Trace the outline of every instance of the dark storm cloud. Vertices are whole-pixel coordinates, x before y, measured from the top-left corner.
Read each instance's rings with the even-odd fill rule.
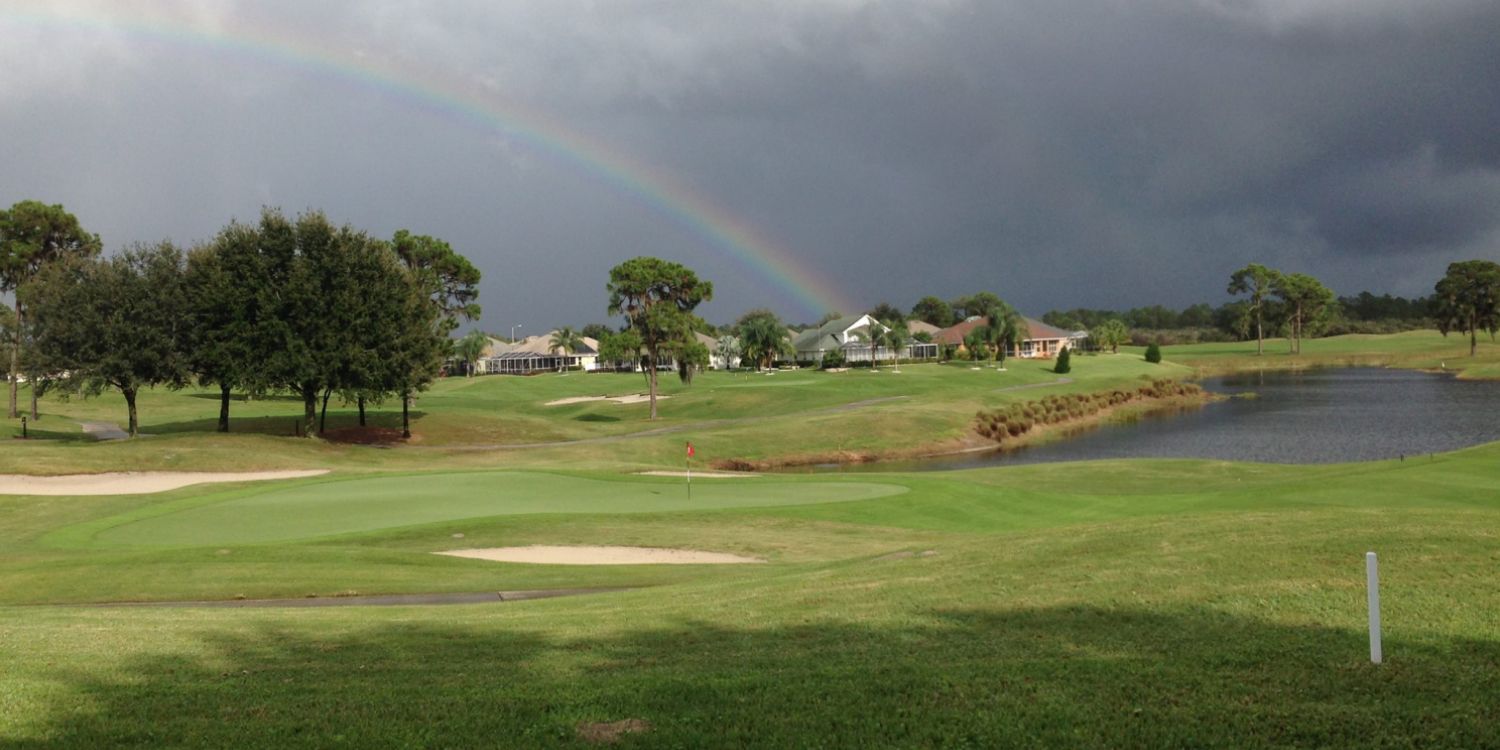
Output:
[[[1088,1],[1066,3],[650,0],[584,3],[535,1],[501,3],[168,3],[162,10],[218,29],[271,28],[323,39],[333,55],[415,66],[521,101],[675,179],[790,250],[862,305],[990,289],[1037,314],[1053,307],[1186,303],[1220,297],[1228,272],[1252,260],[1323,275],[1336,289],[1423,293],[1451,259],[1500,256],[1500,5],[1492,2]],[[0,81],[5,170],[0,173],[0,200],[34,195],[67,203],[114,242],[168,235],[191,240],[268,202],[292,209],[313,205],[385,235],[404,226],[452,239],[485,269],[486,324],[582,322],[601,318],[602,280],[609,264],[638,253],[671,255],[718,281],[715,321],[768,302],[797,320],[813,316],[791,295],[647,205],[554,158],[524,137],[424,110],[397,96],[275,65],[96,34],[68,38],[70,54],[34,32],[0,55],[11,77]]]

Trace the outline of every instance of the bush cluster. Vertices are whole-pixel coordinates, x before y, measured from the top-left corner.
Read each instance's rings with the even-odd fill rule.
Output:
[[[1119,389],[1091,394],[1052,395],[1040,400],[1012,404],[1002,409],[979,412],[976,416],[976,429],[982,436],[1002,443],[1008,439],[1020,437],[1036,426],[1055,424],[1094,415],[1103,410],[1132,402],[1186,396],[1196,396],[1203,392],[1200,386],[1190,383],[1182,383],[1169,379],[1152,379],[1147,383],[1134,390]]]

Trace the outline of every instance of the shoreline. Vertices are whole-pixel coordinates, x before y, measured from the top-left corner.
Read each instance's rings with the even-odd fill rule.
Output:
[[[1092,415],[1047,425],[1039,425],[1022,436],[1001,443],[980,435],[971,425],[963,437],[906,448],[871,451],[832,451],[759,459],[732,458],[717,460],[710,465],[720,471],[766,472],[822,465],[850,465],[935,459],[977,453],[1018,451],[1068,438],[1080,433],[1161,410],[1199,408],[1229,397],[1205,391],[1195,396],[1174,395],[1169,397],[1139,400],[1102,410]]]

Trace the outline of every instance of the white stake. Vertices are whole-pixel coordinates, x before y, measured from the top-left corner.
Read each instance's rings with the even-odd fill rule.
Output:
[[[1376,553],[1372,551],[1366,555],[1369,617],[1370,659],[1373,664],[1382,664],[1382,652],[1378,569]]]

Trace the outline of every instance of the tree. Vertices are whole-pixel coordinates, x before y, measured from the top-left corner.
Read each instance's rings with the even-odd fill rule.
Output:
[[[871,323],[863,330],[853,332],[852,336],[856,339],[866,343],[870,346],[871,370],[878,369],[878,352],[880,347],[888,345],[889,328],[876,321]]]
[[[84,230],[74,216],[66,211],[62,205],[49,205],[29,200],[16,203],[8,210],[0,211],[0,293],[16,293],[15,323],[12,327],[12,344],[10,348],[10,367],[9,418],[19,417],[17,395],[26,326],[26,305],[20,292],[48,265],[77,258],[91,258],[98,255],[102,247],[99,237]]]
[[[1149,343],[1144,356],[1145,361],[1149,363],[1158,364],[1162,361],[1162,356],[1160,347],[1157,341],[1154,340]]]
[[[1019,354],[1020,344],[1030,336],[1030,328],[1024,317],[1013,308],[1003,302],[990,310],[990,322],[986,342],[996,347],[997,360],[1003,370],[1008,348],[1014,348]]]
[[[889,325],[896,321],[905,320],[905,314],[898,308],[888,302],[881,302],[866,314],[887,325]]]
[[[885,343],[892,350],[895,363],[895,371],[899,373],[899,361],[900,353],[908,344],[911,340],[909,331],[904,320],[898,320],[887,330],[884,336]]]
[[[989,352],[987,341],[989,334],[986,326],[979,326],[972,330],[964,336],[963,342],[966,349],[975,361],[982,361],[987,358]]]
[[[137,396],[140,390],[163,384],[178,388],[189,382],[193,327],[185,292],[185,267],[183,253],[167,241],[151,245],[136,245],[107,260],[77,257],[47,266],[19,295],[32,311],[36,347],[51,367],[70,372],[87,393],[96,394],[108,386],[120,390],[126,401],[129,415],[128,432],[133,437],[138,434]]]
[[[744,355],[756,363],[757,369],[762,367],[770,368],[778,357],[788,357],[795,356],[795,351],[786,335],[786,330],[779,319],[772,314],[768,317],[760,316],[744,319],[738,326],[740,343]]]
[[[1477,352],[1477,331],[1486,330],[1493,339],[1500,327],[1500,264],[1481,260],[1450,263],[1445,277],[1437,282],[1434,295],[1429,304],[1440,330],[1445,337],[1452,331],[1467,332],[1470,338],[1470,355],[1475,356]]]
[[[597,341],[602,341],[605,335],[615,332],[610,328],[603,324],[595,323],[584,325],[579,334],[586,338],[591,338]]]
[[[718,339],[716,343],[717,350],[726,370],[735,366],[742,354],[741,340],[732,334],[726,334]]]
[[[839,311],[828,311],[819,320],[816,327],[821,327],[821,326],[844,317]]]
[[[439,333],[445,338],[463,321],[473,321],[481,318],[481,306],[476,302],[481,273],[468,259],[453,250],[447,242],[426,235],[413,235],[405,229],[396,232],[390,246],[410,274],[412,280],[441,312]]]
[[[642,342],[637,332],[630,330],[618,333],[607,333],[599,339],[600,343],[600,357],[606,361],[614,363],[617,369],[619,363],[626,362],[634,366],[640,361],[641,357]]]
[[[472,377],[478,361],[483,355],[484,350],[489,346],[489,337],[480,330],[472,330],[454,344],[455,353],[466,363],[466,377]]]
[[[399,230],[389,246],[407,270],[410,283],[440,312],[433,323],[441,357],[449,356],[450,333],[463,321],[475,321],[481,317],[481,308],[477,301],[481,272],[464,256],[454,251],[447,242],[425,235],[413,235],[406,230]],[[402,393],[404,419],[410,404],[412,393]],[[364,423],[364,395],[358,397],[361,427]]]
[[[254,226],[233,222],[222,230],[209,244],[195,248],[188,253],[185,286],[189,314],[194,324],[193,349],[189,353],[191,366],[201,385],[218,385],[220,389],[220,410],[217,428],[219,432],[228,432],[232,390],[238,388],[250,395],[263,394],[271,385],[262,367],[265,348],[269,343],[264,327],[271,313],[265,295],[269,281],[265,260],[261,252],[259,230]]]
[[[549,350],[555,352],[561,351],[563,356],[559,357],[559,373],[565,369],[566,355],[574,353],[583,347],[582,336],[570,326],[565,326],[553,332],[548,344]]]
[[[935,296],[926,296],[919,300],[913,308],[908,319],[922,321],[941,328],[951,327],[955,322],[955,314],[953,308],[946,302]]]
[[[1129,332],[1123,321],[1117,320],[1108,320],[1098,326],[1090,332],[1090,338],[1101,347],[1108,347],[1113,353],[1117,354],[1120,345],[1129,341]]]
[[[639,335],[649,360],[648,375],[650,399],[650,420],[657,418],[657,379],[656,362],[663,347],[683,335],[684,319],[701,303],[712,299],[713,284],[705,280],[699,280],[694,272],[682,265],[650,257],[638,257],[621,264],[610,270],[610,280],[606,288],[610,295],[608,314],[625,316],[628,327]]]
[[[1249,294],[1249,310],[1254,317],[1257,337],[1257,355],[1264,354],[1264,326],[1263,317],[1265,302],[1281,275],[1278,271],[1259,264],[1251,264],[1234,272],[1227,288],[1227,293],[1234,295]]]
[[[1068,374],[1071,369],[1071,347],[1065,345],[1059,352],[1054,365],[1054,372],[1057,374]]]
[[[968,296],[960,297],[950,302],[957,320],[965,320],[974,317],[988,317],[991,311],[1003,304],[1002,300],[997,296],[987,291]]]
[[[1207,328],[1213,326],[1214,322],[1213,318],[1214,312],[1212,307],[1205,303],[1198,303],[1185,308],[1179,316],[1179,325],[1188,328]]]
[[[1294,352],[1300,354],[1302,340],[1309,321],[1319,319],[1335,301],[1335,294],[1319,280],[1306,274],[1295,273],[1288,275],[1278,274],[1273,283],[1273,291],[1283,304],[1294,345]]]

